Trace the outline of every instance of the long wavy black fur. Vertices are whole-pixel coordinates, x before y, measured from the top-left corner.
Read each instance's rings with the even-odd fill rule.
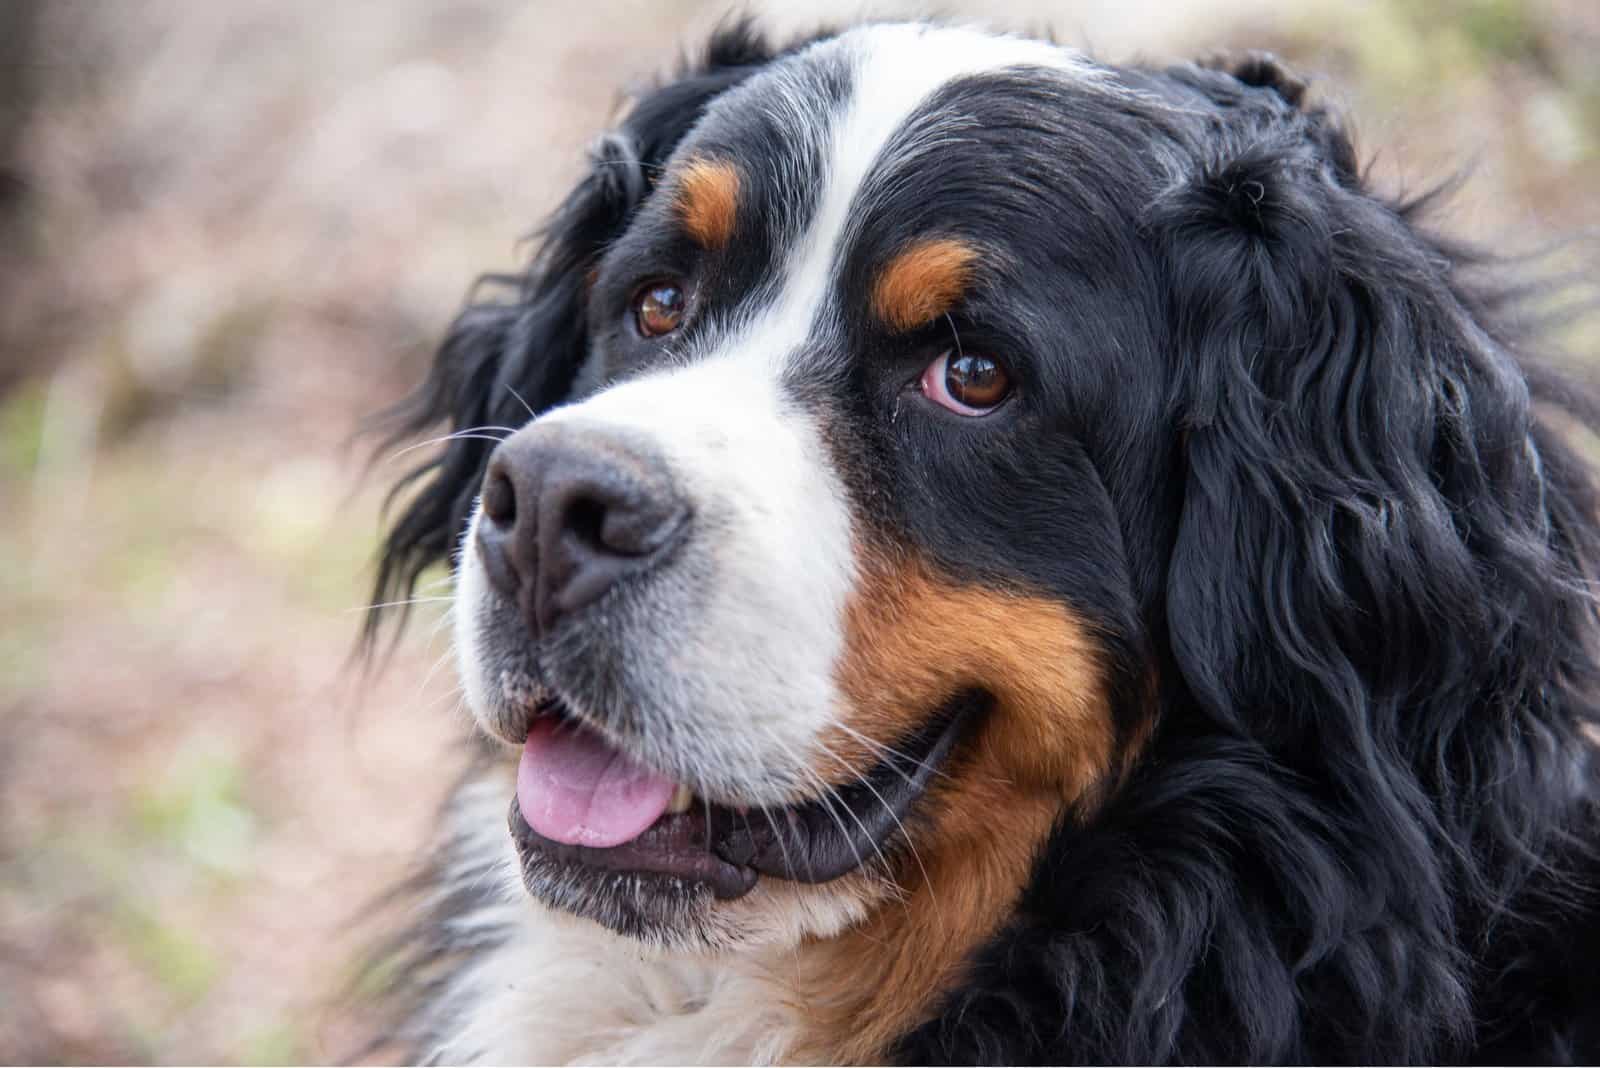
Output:
[[[1596,401],[1540,367],[1528,341],[1507,326],[1516,302],[1493,261],[1430,235],[1420,219],[1429,199],[1392,204],[1365,189],[1350,142],[1326,112],[1301,108],[1303,88],[1269,62],[1250,60],[1234,80],[1278,93],[1246,93],[1205,69],[1168,72],[1215,95],[1229,119],[1186,134],[1198,175],[1151,207],[1143,231],[1161,251],[1174,372],[1169,413],[1186,431],[1168,578],[1159,727],[1134,779],[1087,825],[1059,830],[1010,929],[983,953],[966,985],[896,1051],[907,1062],[1041,1063],[1559,1061],[1600,1056],[1600,890],[1593,754],[1597,675],[1595,582],[1600,540],[1593,475],[1548,416],[1600,428]]]
[[[1149,622],[1159,688],[1154,732],[1130,781],[1089,820],[1058,829],[1015,916],[928,1020],[892,1052],[904,1062],[1555,1061],[1600,1056],[1600,867],[1595,801],[1597,499],[1592,474],[1553,420],[1600,428],[1600,404],[1541,365],[1531,339],[1513,329],[1520,297],[1495,263],[1430,234],[1421,218],[1427,202],[1391,203],[1368,189],[1347,136],[1276,63],[1255,58],[1228,71],[1183,67],[1160,73],[1215,103],[1215,117],[1172,122],[1162,133],[1189,173],[1143,212],[1139,237],[1152,252],[1173,360],[1166,416],[1184,429],[1171,487],[1164,602]],[[510,299],[471,305],[452,329],[432,375],[400,417],[401,438],[435,426],[513,425],[566,395],[585,351],[583,275],[649,190],[657,168],[709,101],[772,55],[742,24],[720,34],[703,61],[640,100],[556,215],[527,276],[492,280]],[[447,556],[461,530],[491,443],[457,439],[406,481],[409,495],[385,545],[377,601],[406,595],[423,569]]]

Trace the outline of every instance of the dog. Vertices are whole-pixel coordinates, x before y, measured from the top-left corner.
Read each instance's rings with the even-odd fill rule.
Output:
[[[397,1039],[432,1061],[1074,1063],[1590,1060],[1600,1055],[1600,865],[1596,858],[1596,485],[1569,437],[1600,420],[1587,392],[1549,373],[1514,324],[1515,286],[1498,265],[1426,227],[1427,198],[1399,203],[1372,191],[1341,123],[1271,56],[1167,67],[1111,66],[1050,42],[930,22],[867,24],[773,48],[747,22],[724,25],[679,75],[637,95],[550,221],[529,270],[468,303],[396,424],[402,438],[449,426],[442,452],[410,476],[381,557],[378,601],[405,597],[428,566],[454,559],[453,634],[461,686],[483,740],[418,887],[420,918],[391,956]]]

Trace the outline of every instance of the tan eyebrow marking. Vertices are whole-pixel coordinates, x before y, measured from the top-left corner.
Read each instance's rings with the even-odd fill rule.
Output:
[[[738,198],[741,182],[739,171],[731,162],[697,157],[687,162],[680,176],[677,197],[677,208],[684,225],[691,238],[708,250],[724,247],[731,238],[737,216]]]
[[[971,277],[971,266],[978,256],[975,248],[955,238],[929,238],[916,241],[896,254],[881,270],[873,287],[872,306],[874,313],[892,329],[903,332],[923,325],[946,312],[960,299]]]

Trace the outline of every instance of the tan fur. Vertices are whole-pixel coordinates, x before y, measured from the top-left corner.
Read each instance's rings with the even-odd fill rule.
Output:
[[[801,1055],[836,1062],[880,1061],[891,1041],[926,1018],[940,993],[958,982],[971,954],[1004,922],[1025,887],[1034,859],[1063,811],[1113,774],[1114,735],[1099,648],[1087,625],[1056,600],[948,583],[919,561],[870,567],[847,623],[848,654],[840,674],[856,731],[887,743],[920,726],[928,710],[961,691],[980,687],[995,696],[995,706],[979,731],[919,805],[912,834],[916,850],[903,867],[904,901],[882,904],[870,919],[829,941],[805,947],[811,1037]],[[830,751],[857,768],[875,763],[877,755],[847,731],[825,740]]]
[[[733,164],[720,160],[697,158],[686,163],[678,180],[677,209],[685,227],[691,238],[703,248],[710,250],[722,248],[730,241],[736,222],[741,181],[739,172]]]
[[[873,287],[872,306],[874,313],[892,329],[903,332],[914,329],[947,312],[960,299],[970,279],[971,267],[978,254],[971,246],[952,238],[921,239],[901,251],[881,270]]]
[[[850,709],[850,728],[883,742],[902,737],[920,727],[929,711],[963,690],[981,689],[995,695],[996,709],[978,739],[981,763],[963,777],[985,770],[1002,771],[1021,788],[1049,790],[1057,797],[1076,797],[1106,770],[1114,742],[1105,692],[1100,649],[1088,625],[1057,600],[985,587],[954,585],[919,559],[869,559],[846,621],[846,655],[837,675]],[[880,757],[847,731],[824,739],[828,749],[859,767],[876,762]]]

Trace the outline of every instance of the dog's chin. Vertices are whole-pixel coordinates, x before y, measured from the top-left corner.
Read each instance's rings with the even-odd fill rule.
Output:
[[[513,799],[510,818],[511,837],[516,849],[523,883],[531,898],[548,908],[589,921],[648,946],[669,950],[694,950],[724,948],[740,940],[736,931],[716,913],[717,900],[709,884],[660,872],[609,870],[556,850],[528,826]]]

